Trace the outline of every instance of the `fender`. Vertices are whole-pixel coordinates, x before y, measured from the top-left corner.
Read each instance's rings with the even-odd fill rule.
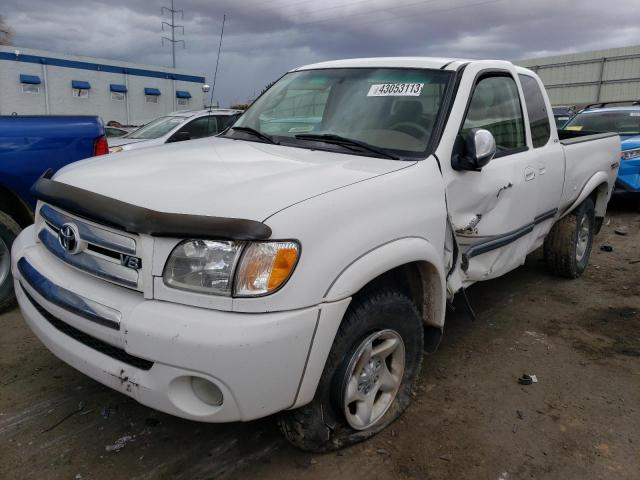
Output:
[[[587,181],[575,201],[570,204],[558,218],[562,218],[571,212],[587,198],[597,188],[603,183],[607,185],[607,194],[606,198],[608,198],[610,194],[609,181],[609,175],[602,171],[598,171]],[[596,207],[596,216],[604,216],[606,208],[606,202],[604,202],[604,209],[598,208],[600,201]]]
[[[442,257],[431,243],[420,237],[403,237],[380,245],[363,254],[348,265],[331,283],[326,292],[320,309],[312,346],[294,403],[290,408],[297,408],[310,402],[313,398],[327,358],[343,316],[349,305],[352,296],[373,279],[394,268],[413,262],[421,262],[421,270],[425,295],[426,310],[423,321],[441,331],[444,323],[445,303],[445,275]]]
[[[373,279],[394,268],[413,262],[421,262],[420,270],[423,278],[426,301],[430,304],[430,312],[425,312],[424,319],[425,323],[437,327],[442,327],[444,323],[445,303],[446,299],[445,288],[445,274],[442,254],[427,240],[421,237],[404,237],[383,244],[363,254],[348,265],[329,286],[324,296],[323,302],[334,302],[353,295]]]

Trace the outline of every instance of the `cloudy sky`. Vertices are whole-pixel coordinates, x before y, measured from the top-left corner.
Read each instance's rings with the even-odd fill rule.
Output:
[[[177,67],[204,74],[212,82],[223,13],[227,16],[215,96],[223,106],[248,99],[291,67],[324,60],[365,56],[420,55],[512,59],[640,44],[640,24],[631,12],[637,11],[638,0],[619,0],[608,5],[601,0],[309,0],[175,0],[176,8],[184,9],[184,21],[179,17],[177,23],[184,25],[186,49],[177,48]],[[26,48],[38,48],[63,53],[85,55],[157,65],[171,65],[170,47],[161,45],[161,15],[161,6],[170,4],[170,0],[105,0],[2,0],[1,12],[15,32],[14,44]]]

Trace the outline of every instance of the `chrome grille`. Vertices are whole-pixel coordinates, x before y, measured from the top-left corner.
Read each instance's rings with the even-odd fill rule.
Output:
[[[127,255],[138,256],[136,239],[132,235],[112,231],[52,207],[44,203],[38,212],[44,221],[38,233],[38,238],[49,251],[61,260],[78,269],[104,280],[130,288],[142,290],[142,283],[139,271],[125,266],[121,264],[121,255]],[[79,253],[71,253],[64,248],[58,239],[58,235],[62,226],[70,223],[76,227],[78,235],[83,247]]]

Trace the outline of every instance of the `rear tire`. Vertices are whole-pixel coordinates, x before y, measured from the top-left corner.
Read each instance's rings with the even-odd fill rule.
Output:
[[[6,214],[0,211],[0,312],[6,311],[15,305],[15,296],[13,286],[13,279],[11,273],[11,262],[10,253],[13,242],[21,230],[18,224],[10,217]]]
[[[281,412],[278,421],[280,429],[287,440],[300,449],[316,452],[329,452],[365,440],[382,430],[399,417],[409,405],[412,392],[421,368],[423,348],[423,332],[422,321],[413,302],[401,292],[386,289],[363,294],[353,299],[337,333],[314,398],[311,403],[295,410]]]
[[[574,211],[557,222],[552,228],[544,243],[544,257],[547,268],[553,274],[567,278],[574,279],[579,277],[586,270],[591,252],[596,224],[594,206],[592,199],[586,198]]]

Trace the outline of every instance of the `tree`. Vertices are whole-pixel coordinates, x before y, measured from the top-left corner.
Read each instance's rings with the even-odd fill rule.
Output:
[[[8,25],[4,16],[0,15],[0,45],[11,45],[13,37],[13,31]]]

